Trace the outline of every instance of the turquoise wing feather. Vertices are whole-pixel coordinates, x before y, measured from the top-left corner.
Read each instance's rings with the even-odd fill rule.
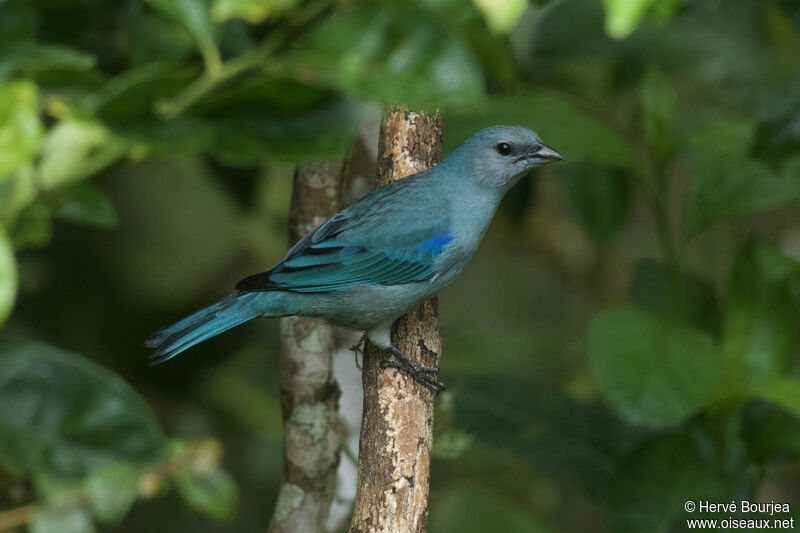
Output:
[[[394,233],[386,238],[384,243],[373,235],[367,240],[369,244],[357,244],[359,232],[350,226],[351,222],[344,213],[334,217],[302,239],[269,271],[246,278],[238,283],[236,288],[243,291],[262,290],[285,290],[304,293],[333,291],[363,284],[393,285],[429,279],[435,275],[433,262],[454,238],[445,231],[436,227],[423,228],[413,227],[403,234]],[[393,243],[401,243],[406,246],[399,246]]]

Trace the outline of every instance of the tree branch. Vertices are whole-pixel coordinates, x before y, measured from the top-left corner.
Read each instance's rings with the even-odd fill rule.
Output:
[[[434,394],[405,373],[394,368],[380,369],[380,361],[384,355],[380,349],[366,342],[363,375],[364,405],[359,448],[358,487],[350,532],[423,532],[427,530],[427,508],[432,440]],[[425,169],[437,163],[441,149],[441,118],[437,115],[429,115],[404,111],[391,111],[383,119],[379,138],[378,169],[379,186]],[[393,343],[406,355],[423,366],[438,366],[441,346],[436,298],[432,298],[394,323],[392,334]]]
[[[289,317],[281,320],[282,335],[281,374],[282,385],[281,396],[284,427],[284,479],[269,528],[270,533],[301,532],[315,533],[323,531],[335,490],[337,465],[339,460],[340,439],[336,430],[339,388],[333,376],[332,356],[335,345],[332,328],[319,319],[299,317]],[[292,244],[338,211],[344,164],[342,159],[301,165],[296,171],[289,220],[290,243]]]

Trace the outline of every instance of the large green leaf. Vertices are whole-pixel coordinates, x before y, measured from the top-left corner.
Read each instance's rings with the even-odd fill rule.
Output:
[[[483,79],[478,63],[461,38],[450,30],[447,25],[429,12],[409,4],[390,3],[339,11],[327,18],[311,30],[299,44],[299,49],[287,57],[288,66],[298,78],[311,83],[336,88],[360,99],[410,105],[429,105],[455,101],[469,101],[482,95]]]
[[[792,360],[792,351],[798,340],[797,316],[800,309],[800,264],[766,245],[751,240],[740,251],[732,268],[728,298],[723,317],[722,352],[725,361],[727,392],[735,394],[761,381],[775,379],[787,371]]]
[[[554,95],[529,92],[510,97],[494,97],[476,105],[446,109],[444,115],[447,126],[444,131],[443,150],[448,153],[469,136],[482,128],[499,124],[509,124],[525,126],[537,132],[545,143],[559,151],[567,163],[588,162],[614,168],[634,169],[635,165],[634,155],[630,146],[618,132],[599,118]]]
[[[300,161],[315,157],[344,154],[358,135],[358,126],[363,110],[351,101],[337,98],[290,116],[254,111],[230,111],[213,119],[214,141],[209,148],[214,155],[226,162],[237,165],[255,164],[268,156],[290,161]]]
[[[41,141],[43,128],[39,118],[38,88],[33,83],[20,80],[0,83],[0,181],[7,179],[24,164],[32,160],[38,149]]]
[[[690,238],[717,221],[732,215],[761,212],[777,207],[800,197],[800,180],[796,174],[797,168],[795,163],[790,161],[780,170],[774,170],[764,163],[748,156],[755,131],[752,123],[730,120],[721,120],[710,125],[694,138],[692,144],[692,160],[694,164],[684,223],[684,234]]]
[[[621,416],[632,423],[656,428],[678,424],[705,407],[713,399],[720,376],[721,360],[710,336],[696,329],[668,321],[648,312],[632,306],[626,306],[600,312],[591,323],[588,339],[589,356],[593,375],[599,389]]]
[[[609,531],[621,533],[637,533],[641,532],[666,533],[680,529],[680,519],[694,517],[683,510],[688,499],[696,503],[702,500],[717,502],[729,502],[735,494],[728,479],[724,481],[717,478],[711,466],[704,461],[693,437],[687,433],[671,434],[662,434],[644,443],[626,458],[615,476],[609,479],[607,485],[607,509],[609,513]]]
[[[0,339],[0,461],[33,473],[40,472],[55,476],[83,476],[92,468],[116,460],[147,464],[162,457],[165,439],[149,407],[136,392],[116,375],[81,356],[42,343]]]
[[[11,241],[2,225],[0,225],[0,327],[3,324],[10,314],[13,307],[17,292],[17,269],[13,246]]]
[[[464,391],[455,397],[454,423],[458,430],[468,432],[479,442],[485,443],[493,448],[510,450],[523,460],[560,478],[573,479],[586,490],[592,492],[602,487],[636,434],[631,428],[622,423],[608,411],[598,406],[580,403],[567,397],[560,391],[541,383],[527,381],[508,375],[485,375],[478,378],[461,378],[456,388]]]

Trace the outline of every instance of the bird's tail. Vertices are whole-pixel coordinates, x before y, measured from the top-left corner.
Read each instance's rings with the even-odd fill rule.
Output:
[[[156,349],[150,358],[152,364],[158,364],[166,361],[193,346],[225,331],[263,314],[257,303],[259,293],[250,292],[233,294],[153,334],[145,340],[144,345]]]

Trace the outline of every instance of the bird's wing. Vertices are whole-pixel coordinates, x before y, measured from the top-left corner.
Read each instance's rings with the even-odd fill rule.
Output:
[[[240,290],[286,290],[296,292],[327,292],[364,284],[392,285],[429,279],[435,275],[434,261],[453,238],[443,220],[428,221],[418,213],[411,216],[406,212],[399,221],[396,217],[399,213],[389,203],[373,202],[353,209],[349,208],[333,217],[299,241],[285,254],[271,270],[245,278],[235,286]]]

